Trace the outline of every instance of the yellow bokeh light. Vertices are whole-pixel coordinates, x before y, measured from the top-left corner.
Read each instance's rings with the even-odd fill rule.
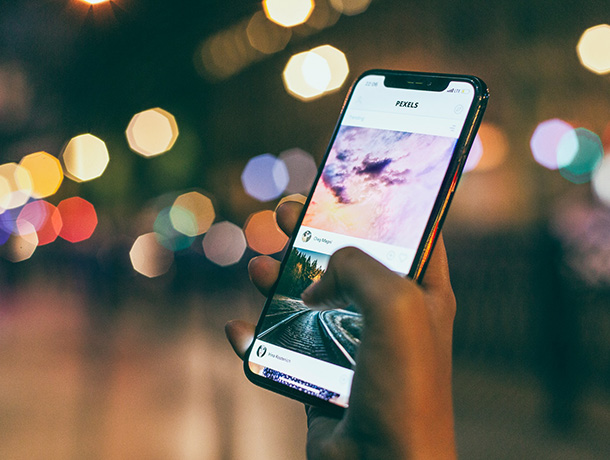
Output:
[[[606,24],[600,24],[586,30],[582,35],[578,43],[577,48],[578,56],[583,66],[594,73],[603,74],[610,72],[610,25]]]
[[[344,53],[330,45],[322,45],[311,50],[311,52],[320,56],[326,60],[330,70],[330,78],[325,90],[327,92],[333,91],[341,87],[341,86],[345,81],[349,73],[349,67]]]
[[[105,3],[109,2],[111,0],[80,0],[84,3],[91,4],[89,5],[94,5],[98,4]]]
[[[170,211],[170,219],[175,229],[180,232],[188,236],[193,236],[200,235],[208,231],[215,218],[215,213],[212,201],[208,197],[198,192],[192,191],[181,195],[176,198]],[[174,213],[174,209],[178,210],[183,209],[190,212],[194,216],[195,228],[191,229],[189,224],[185,225],[180,223],[184,220],[179,218],[180,211]]]
[[[20,165],[29,171],[32,181],[32,196],[35,198],[43,198],[54,194],[59,189],[64,177],[60,161],[55,157],[45,152],[37,152],[25,156],[21,161]]]
[[[331,5],[338,11],[343,14],[351,16],[359,14],[363,12],[367,9],[371,2],[371,0],[330,0]]]
[[[104,172],[109,162],[109,156],[107,148],[105,144],[102,140],[91,134],[82,134],[71,139],[66,146],[60,156],[66,176],[77,182],[82,182],[92,180],[101,176]]]
[[[272,21],[284,27],[292,27],[304,23],[310,16],[315,6],[313,0],[263,0],[263,8],[266,16]]]
[[[280,26],[273,22],[269,21],[263,13],[259,11],[253,15],[248,24],[246,31],[250,45],[255,49],[266,54],[271,54],[283,50],[289,41],[292,34],[290,29]]]
[[[150,157],[159,155],[171,149],[176,141],[179,133],[177,124],[172,114],[160,108],[153,108],[136,114],[131,120],[126,130],[126,134],[130,148],[137,153],[145,157]]]
[[[15,163],[8,163],[0,166],[0,178],[4,179],[0,185],[0,210],[13,209],[25,204],[32,194],[32,180],[30,174],[27,169]]]
[[[344,82],[349,72],[349,68],[344,54],[339,50],[329,45],[324,45],[308,51],[293,55],[288,62],[283,73],[283,79],[287,92],[301,100],[309,100],[320,96],[325,93],[338,89]]]

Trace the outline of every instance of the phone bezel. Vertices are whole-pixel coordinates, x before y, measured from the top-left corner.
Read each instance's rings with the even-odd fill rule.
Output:
[[[356,86],[362,79],[370,75],[377,75],[388,77],[394,81],[402,81],[413,86],[408,88],[426,91],[442,91],[452,81],[462,81],[470,83],[474,87],[475,93],[461,132],[456,142],[452,157],[424,231],[422,239],[416,253],[413,264],[408,276],[420,283],[428,262],[464,167],[468,153],[473,143],[489,98],[489,92],[485,83],[478,77],[466,75],[372,69],[361,74],[352,84],[342,105],[339,117],[329,141],[328,146],[295,228],[301,224],[312,197],[313,192],[320,178],[322,171],[337,135],[346,111]],[[254,340],[245,355],[243,363],[246,376],[254,384],[304,403],[317,406],[339,415],[346,409],[342,407],[261,376],[251,371],[249,365],[249,359],[254,344]],[[256,338],[260,332],[262,320],[266,314],[277,285],[277,280],[270,291],[258,321],[254,337]],[[297,236],[295,232],[290,239],[280,266],[281,274]]]

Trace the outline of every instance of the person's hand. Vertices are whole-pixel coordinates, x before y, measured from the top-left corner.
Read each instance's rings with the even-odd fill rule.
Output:
[[[441,236],[438,241],[430,260],[422,285],[401,277],[358,249],[346,248],[337,251],[331,258],[325,275],[302,294],[303,300],[311,307],[339,308],[354,304],[363,315],[364,321],[349,405],[342,418],[337,419],[317,408],[308,407],[308,428],[307,455],[311,459],[402,458],[446,459],[455,458],[451,377],[453,319],[455,314],[455,299],[451,288],[444,244]],[[279,262],[267,256],[258,256],[249,263],[249,270],[252,281],[263,294],[267,294],[279,273]],[[226,327],[227,337],[237,354],[242,358],[254,337],[254,325],[241,321],[230,321]],[[287,234],[291,233],[301,210],[300,203],[288,202],[277,208],[277,222]]]

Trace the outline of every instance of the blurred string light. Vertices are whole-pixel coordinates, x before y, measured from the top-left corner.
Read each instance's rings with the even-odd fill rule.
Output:
[[[599,200],[606,205],[610,207],[610,154],[606,154],[597,170],[593,173],[592,182],[593,191]]]
[[[587,29],[582,35],[577,45],[577,51],[579,59],[582,65],[589,70],[597,74],[605,74],[610,72],[610,25],[606,24],[601,24]]]
[[[263,0],[263,10],[268,19],[284,27],[292,27],[304,23],[311,15],[315,5],[313,0]]]
[[[251,19],[247,19],[226,30],[220,32],[212,36],[204,41],[195,57],[195,64],[202,75],[211,80],[222,80],[236,74],[242,70],[247,66],[261,58],[264,54],[251,46],[247,30]]]
[[[279,158],[285,165],[287,169],[289,177],[289,181],[285,188],[284,192],[288,194],[301,193],[308,193],[317,174],[317,166],[311,154],[299,148],[293,148],[280,153]]]
[[[59,234],[61,238],[72,243],[76,243],[88,239],[96,229],[98,222],[97,214],[93,205],[81,197],[71,197],[60,202],[57,207],[60,213],[63,224]]]
[[[289,182],[289,175],[287,167],[282,160],[270,154],[261,154],[249,160],[241,175],[241,182],[247,194],[262,202],[270,201],[279,197],[285,190]]]
[[[136,239],[131,248],[129,254],[132,266],[135,271],[149,278],[158,277],[168,272],[174,260],[174,255],[172,251],[160,244],[158,236],[153,232],[141,235]]]
[[[126,135],[130,148],[137,153],[145,157],[151,157],[159,155],[170,150],[173,146],[178,136],[179,132],[175,117],[170,113],[158,107],[143,111],[133,116],[126,130]]]
[[[601,163],[603,156],[603,148],[600,139],[598,135],[584,128],[578,128],[565,133],[561,138],[557,148],[557,159],[560,172],[563,177],[574,183],[579,184],[584,183],[590,180],[593,173]]]
[[[8,209],[13,209],[24,205],[32,195],[32,179],[28,170],[22,166],[15,163],[7,163],[0,166],[0,176],[3,180],[0,184],[0,211]]]
[[[38,200],[26,204],[22,209],[17,219],[17,228],[25,221],[31,224],[37,235],[38,246],[46,245],[55,241],[59,234],[63,226],[63,221],[59,210],[53,205],[43,200]]]
[[[369,6],[372,0],[330,0],[330,4],[339,12],[346,15],[351,16],[359,14],[364,12]]]
[[[466,172],[475,169],[478,171],[489,171],[494,169],[501,165],[505,160],[508,153],[508,140],[506,135],[500,127],[491,123],[482,123],[480,127],[464,169]]]
[[[104,172],[109,162],[109,156],[107,148],[105,144],[102,140],[91,134],[82,134],[71,139],[64,148],[60,156],[66,176],[77,182],[82,182],[92,180],[101,176]]]
[[[44,198],[52,195],[57,192],[64,178],[63,172],[60,161],[55,157],[43,151],[27,155],[20,160],[20,165],[28,171],[32,180],[32,197],[37,198]]]
[[[240,261],[247,247],[245,236],[241,228],[230,222],[224,221],[212,225],[205,235],[202,242],[203,249],[206,256],[209,260],[218,265],[223,267],[235,264]]]
[[[288,93],[301,100],[310,100],[338,89],[344,82],[349,72],[349,67],[344,54],[339,50],[329,45],[323,45],[304,52],[293,55],[285,66],[283,73],[283,82]]]
[[[558,169],[559,165],[557,159],[559,143],[565,134],[571,132],[574,128],[568,123],[560,119],[555,118],[541,122],[534,131],[530,140],[530,147],[535,161],[546,168],[552,170]]]
[[[281,251],[289,239],[282,231],[277,224],[274,211],[269,210],[265,210],[250,215],[245,224],[244,229],[244,233],[249,247],[253,250],[262,254],[273,254]]]
[[[272,54],[280,51],[284,49],[290,40],[292,33],[289,28],[282,27],[273,22],[269,21],[263,12],[259,11],[252,16],[248,23],[246,30],[249,43],[255,49],[265,54]]]
[[[170,214],[174,206],[162,209],[159,213],[153,225],[154,232],[160,244],[169,250],[174,251],[178,251],[190,247],[195,237],[179,232],[174,226]],[[195,228],[195,220],[193,215],[187,209],[175,207],[174,212],[174,220],[179,220],[179,226],[186,227],[188,222],[191,229]],[[192,229],[189,233],[194,233]]]
[[[171,207],[169,215],[171,223],[175,230],[187,236],[193,237],[207,232],[215,218],[215,213],[213,204],[210,198],[196,191],[191,191],[178,196]]]

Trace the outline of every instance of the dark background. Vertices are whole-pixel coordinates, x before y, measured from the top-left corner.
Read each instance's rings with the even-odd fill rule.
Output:
[[[605,458],[610,450],[610,211],[595,200],[589,183],[576,185],[535,163],[528,144],[537,123],[558,117],[606,137],[610,120],[610,77],[593,74],[580,65],[575,47],[585,28],[609,22],[607,1],[426,1],[373,0],[367,11],[355,16],[340,16],[335,24],[319,31],[298,28],[284,50],[258,59],[226,79],[209,78],[196,59],[201,42],[243,21],[262,8],[259,1],[203,1],[119,0],[92,8],[76,0],[0,1],[0,160],[17,162],[25,155],[42,149],[58,157],[64,144],[76,134],[91,132],[106,142],[112,159],[102,178],[80,185],[66,178],[51,204],[76,194],[94,203],[100,222],[92,238],[76,245],[60,240],[37,249],[30,259],[16,264],[0,258],[0,458],[304,458],[304,416],[301,406],[248,384],[222,335],[223,322],[238,316],[255,321],[264,301],[248,283],[246,265],[255,252],[249,249],[238,264],[221,269],[204,257],[199,236],[191,248],[177,253],[171,271],[151,280],[134,272],[127,254],[136,236],[151,231],[150,204],[164,196],[197,186],[213,198],[217,217],[243,226],[251,212],[274,208],[278,201],[261,203],[245,194],[239,176],[250,157],[300,147],[321,160],[350,81],[369,67],[474,74],[486,81],[492,93],[485,120],[503,131],[508,145],[506,158],[495,168],[465,174],[445,226],[445,238],[458,305],[455,335],[455,406],[459,448],[463,458]],[[327,43],[345,52],[351,70],[347,81],[338,91],[307,103],[286,93],[280,75],[290,55]],[[131,153],[123,134],[133,114],[152,107],[161,107],[175,115],[181,133],[172,151],[148,160]]]

